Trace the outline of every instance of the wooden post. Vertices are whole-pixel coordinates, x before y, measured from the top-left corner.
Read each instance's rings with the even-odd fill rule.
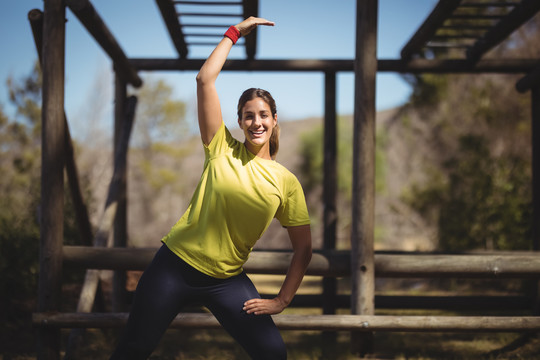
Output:
[[[532,183],[532,234],[533,250],[540,251],[540,182],[540,84],[536,84],[531,87],[532,127]],[[540,314],[540,285],[537,280],[534,289],[535,287],[536,299],[533,310],[533,314],[538,315]]]
[[[337,132],[336,109],[336,72],[325,72],[325,107],[324,130],[324,164],[323,187],[323,205],[324,209],[323,220],[324,227],[323,232],[323,248],[326,250],[334,250],[336,246],[337,210],[336,204],[337,184]],[[323,314],[335,314],[336,279],[332,277],[325,277],[323,280]]]
[[[66,172],[69,184],[80,236],[81,244],[87,246],[92,246],[92,227],[90,222],[86,205],[85,205],[80,186],[78,171],[75,160],[74,149],[69,129],[67,118],[64,111],[65,133],[64,143],[65,149],[65,162]],[[43,28],[43,14],[41,10],[37,9],[33,9],[27,14],[30,22],[36,48],[40,64],[43,64],[42,56]]]
[[[61,283],[64,205],[64,146],[65,132],[64,111],[65,17],[65,8],[62,0],[49,0],[44,3],[43,60],[42,115],[42,151],[40,227],[40,262],[38,308],[40,312],[60,311],[61,299]],[[40,329],[38,340],[38,359],[60,359],[60,330]]]
[[[111,181],[109,185],[108,195],[103,214],[101,216],[93,243],[95,248],[103,248],[107,247],[110,231],[113,225],[119,202],[118,198],[122,180],[121,174],[125,173],[127,164],[119,160],[127,158],[128,145],[132,127],[134,110],[136,103],[136,98],[132,97],[124,101],[128,107],[126,119],[122,124],[124,128],[118,133],[122,134],[116,140],[117,146],[114,158],[115,167]],[[77,308],[77,313],[86,313],[91,312],[94,305],[95,299],[100,290],[100,279],[101,271],[90,266],[86,270],[85,279],[81,291]],[[66,351],[65,360],[72,359],[79,359],[79,354],[80,344],[84,335],[84,329],[72,329],[69,336]],[[86,252],[92,248],[86,247],[82,247]],[[66,246],[62,249],[66,254]]]
[[[374,247],[375,173],[375,92],[377,65],[376,49],[377,43],[377,32],[378,0],[357,0],[356,38],[355,75],[355,90],[353,152],[353,179],[352,212],[351,255],[351,280],[352,284],[351,309],[351,314],[374,315]],[[358,333],[352,333],[352,340],[353,352],[362,355],[372,352],[373,341],[371,333],[362,334]]]
[[[531,88],[532,123],[532,194],[533,198],[532,202],[533,208],[532,224],[533,248],[536,251],[540,251],[540,221],[538,221],[540,218],[540,83]]]
[[[325,106],[324,129],[324,160],[323,183],[323,206],[324,210],[323,219],[323,248],[326,250],[334,250],[336,246],[337,210],[336,202],[337,186],[337,136],[336,101],[336,73],[329,71],[325,73]],[[335,314],[337,306],[337,279],[334,277],[323,277],[322,281],[323,289],[322,306],[323,314]],[[325,342],[325,348],[330,352],[334,351],[334,347],[336,343],[336,332],[323,332],[323,339]],[[332,354],[325,354],[326,358]]]
[[[118,158],[118,156],[114,155],[114,168],[119,167],[121,162],[125,165],[121,167],[121,173],[118,174],[119,178],[119,184],[117,198],[118,202],[114,224],[113,239],[113,247],[127,247],[127,157],[128,151],[121,152],[122,159]],[[116,153],[119,146],[122,133],[123,126],[126,121],[126,101],[127,93],[126,84],[117,74],[115,84],[115,114],[114,137],[114,153]],[[126,305],[126,275],[125,271],[115,271],[113,278],[112,309],[113,312],[125,311]]]
[[[246,56],[249,61],[254,60],[256,53],[258,32],[256,27],[249,36],[245,38],[245,46]],[[259,12],[259,0],[242,0],[243,10],[244,10],[243,17],[248,18],[249,16],[253,16],[257,17]]]

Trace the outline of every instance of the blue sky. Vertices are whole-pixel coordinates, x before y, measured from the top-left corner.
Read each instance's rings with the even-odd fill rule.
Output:
[[[276,22],[276,27],[260,29],[258,42],[257,59],[353,59],[355,51],[355,0],[260,0],[260,16]],[[73,14],[67,8],[66,40],[66,110],[74,136],[85,131],[85,121],[98,121],[106,126],[111,125],[112,87],[111,62]],[[280,119],[287,120],[323,115],[323,75],[319,73],[299,73],[223,72],[217,82],[225,121],[229,124],[233,123],[237,98],[244,89],[255,86],[269,90],[276,97]],[[177,57],[154,0],[91,0],[92,3],[111,31],[128,57]],[[0,57],[0,103],[8,114],[12,115],[5,84],[7,77],[21,78],[30,72],[36,55],[27,14],[33,8],[43,9],[43,0],[4,0],[0,6],[0,47],[3,51]],[[378,59],[391,59],[399,57],[400,50],[434,7],[436,0],[379,0],[379,15]],[[382,110],[400,105],[407,99],[411,89],[398,74],[382,73],[377,76],[377,109]],[[175,97],[188,103],[188,121],[194,121],[195,83],[195,72],[153,72],[140,75],[162,78],[175,88]],[[353,110],[353,73],[339,73],[338,78],[338,113],[351,114]],[[189,58],[206,58],[211,51],[211,47],[191,48]],[[236,47],[231,53],[230,58],[243,58],[243,47]],[[100,111],[88,107],[95,103],[96,97],[102,97]]]

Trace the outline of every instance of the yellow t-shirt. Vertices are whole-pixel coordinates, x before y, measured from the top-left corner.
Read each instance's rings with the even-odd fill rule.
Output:
[[[244,144],[233,138],[223,123],[209,145],[205,147],[205,161],[202,176],[186,212],[162,240],[169,248],[186,262],[203,273],[218,278],[225,278],[240,274],[254,245],[268,227],[274,217],[285,227],[291,226],[308,225],[310,221],[302,188],[296,177],[284,167],[275,161],[259,158],[248,151]]]

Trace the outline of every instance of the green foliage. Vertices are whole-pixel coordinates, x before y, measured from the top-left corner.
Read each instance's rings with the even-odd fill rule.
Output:
[[[301,170],[306,191],[312,190],[317,186],[322,184],[324,171],[323,166],[324,149],[323,140],[323,128],[320,124],[311,131],[304,134],[301,138],[300,152],[302,157]],[[340,117],[338,120],[337,138],[337,156],[338,190],[342,196],[347,199],[351,199],[352,187],[352,169],[353,163],[352,154],[353,138],[352,123]],[[376,138],[376,152],[375,156],[376,166],[376,192],[383,192],[385,188],[384,178],[386,157],[383,150],[386,143],[386,136],[382,131],[378,131]]]
[[[411,75],[403,77],[411,84],[413,90],[409,100],[410,104],[416,107],[428,106],[432,106],[436,104],[447,95],[448,83],[448,75],[432,74],[422,74],[420,75]]]
[[[174,98],[173,88],[163,80],[147,77],[143,88],[137,93],[138,101],[133,139],[133,145],[130,151],[130,186],[136,194],[132,199],[131,206],[134,212],[139,211],[146,223],[151,223],[158,228],[160,221],[169,224],[171,220],[155,207],[163,201],[169,202],[173,195],[177,195],[183,191],[185,184],[177,167],[178,161],[191,149],[180,145],[191,136],[188,125],[185,119],[186,104]],[[129,238],[132,244],[142,243],[154,235],[139,231]]]
[[[302,159],[300,171],[301,171],[305,191],[313,190],[316,186],[322,184],[323,174],[323,128],[322,126],[316,126],[313,130],[302,135],[301,140],[300,152]]]
[[[336,246],[346,248],[351,245],[345,240],[349,237],[351,221],[350,203],[352,199],[352,189],[353,181],[352,177],[353,159],[353,138],[352,123],[349,119],[339,117],[337,127],[337,188],[338,214],[339,220],[338,239],[342,239],[343,243]],[[323,128],[320,124],[302,135],[300,140],[300,153],[301,157],[300,170],[304,190],[307,194],[316,192],[321,190],[324,175],[323,162],[324,157]],[[386,135],[383,131],[379,131],[376,136],[375,171],[375,190],[379,195],[385,191],[386,156],[384,150],[387,139]],[[385,236],[385,230],[376,225],[375,232],[375,242]],[[320,226],[316,216],[312,220],[312,227]],[[316,209],[310,209],[311,214],[316,214]],[[315,206],[319,207],[321,202],[317,202]]]
[[[17,120],[9,119],[0,106],[0,173],[0,242],[0,293],[5,294],[9,293],[10,297],[1,297],[1,307],[9,309],[17,306],[25,300],[35,297],[37,286],[39,243],[40,232],[38,219],[40,202],[41,162],[41,123],[40,119],[41,93],[41,74],[35,65],[29,76],[17,81],[11,78],[7,81],[11,102],[16,106]],[[65,197],[64,235],[66,243],[75,243],[78,237],[70,196]]]
[[[145,79],[145,84],[137,94],[139,99],[137,107],[134,135],[134,143],[137,148],[149,149],[155,142],[176,142],[186,137],[188,129],[185,119],[185,115],[186,107],[184,102],[173,99],[173,88],[162,79],[155,79],[149,77]]]
[[[178,174],[173,171],[165,164],[159,164],[155,158],[160,155],[180,157],[176,145],[180,141],[187,138],[188,127],[185,118],[185,112],[186,106],[184,102],[172,98],[174,89],[162,79],[146,78],[144,86],[138,94],[139,100],[137,110],[137,116],[134,137],[135,147],[141,150],[141,158],[136,159],[139,174],[150,186],[150,190],[155,193],[167,186],[171,186],[178,182]]]
[[[10,78],[7,82],[11,101],[16,107],[21,120],[17,121],[12,120],[0,110],[1,115],[0,128],[0,170],[2,174],[0,178],[0,259],[0,293],[11,293],[10,299],[3,297],[6,303],[0,305],[10,308],[10,304],[15,304],[19,301],[35,294],[36,288],[38,268],[39,236],[39,225],[37,221],[40,192],[40,134],[36,129],[40,128],[40,119],[39,110],[41,98],[40,94],[41,78],[38,67],[35,67],[29,77],[20,81],[16,81]]]
[[[531,226],[532,222],[530,144],[530,97],[517,94],[513,85],[518,78],[511,75],[425,75],[408,78],[414,89],[409,102],[429,127],[431,153],[428,157],[433,161],[425,163],[422,171],[429,179],[421,184],[413,184],[403,196],[405,201],[438,228],[439,245],[442,250],[494,249],[501,250],[525,250],[531,248]],[[528,54],[537,49],[538,23],[532,22],[528,25],[534,29],[528,36],[525,32],[497,49],[500,56],[509,45],[514,53]],[[529,35],[530,46],[525,45]]]
[[[425,187],[414,187],[405,200],[424,216],[433,216],[434,212],[438,213],[439,245],[442,250],[492,249],[501,250],[530,250],[531,199],[529,163],[522,158],[514,156],[494,156],[490,153],[486,137],[469,135],[460,139],[458,152],[443,164],[442,171],[447,174],[446,178],[435,171]]]
[[[35,62],[32,70],[28,77],[17,81],[10,77],[7,81],[7,85],[9,89],[9,95],[10,101],[17,107],[17,115],[21,116],[26,123],[33,129],[32,134],[38,139],[41,131],[41,92],[42,76],[38,62]]]

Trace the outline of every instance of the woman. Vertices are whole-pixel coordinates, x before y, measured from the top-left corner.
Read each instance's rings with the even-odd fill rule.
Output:
[[[233,139],[223,122],[215,82],[233,45],[239,37],[247,35],[258,25],[274,25],[265,19],[250,17],[239,24],[231,27],[201,68],[197,78],[198,115],[200,131],[205,150],[204,170],[188,209],[163,240],[163,245],[139,281],[125,333],[111,359],[146,359],[154,349],[172,320],[186,304],[198,303],[207,307],[253,359],[285,359],[287,355],[284,343],[270,315],[280,313],[290,303],[300,284],[311,257],[311,238],[308,214],[302,189],[296,178],[282,166],[273,160],[278,147],[278,129],[275,103],[269,93],[260,89],[249,89],[242,94],[238,106],[238,124],[246,136],[243,143]],[[294,253],[289,269],[278,295],[272,299],[262,299],[242,268],[252,248],[275,216],[287,229]]]

